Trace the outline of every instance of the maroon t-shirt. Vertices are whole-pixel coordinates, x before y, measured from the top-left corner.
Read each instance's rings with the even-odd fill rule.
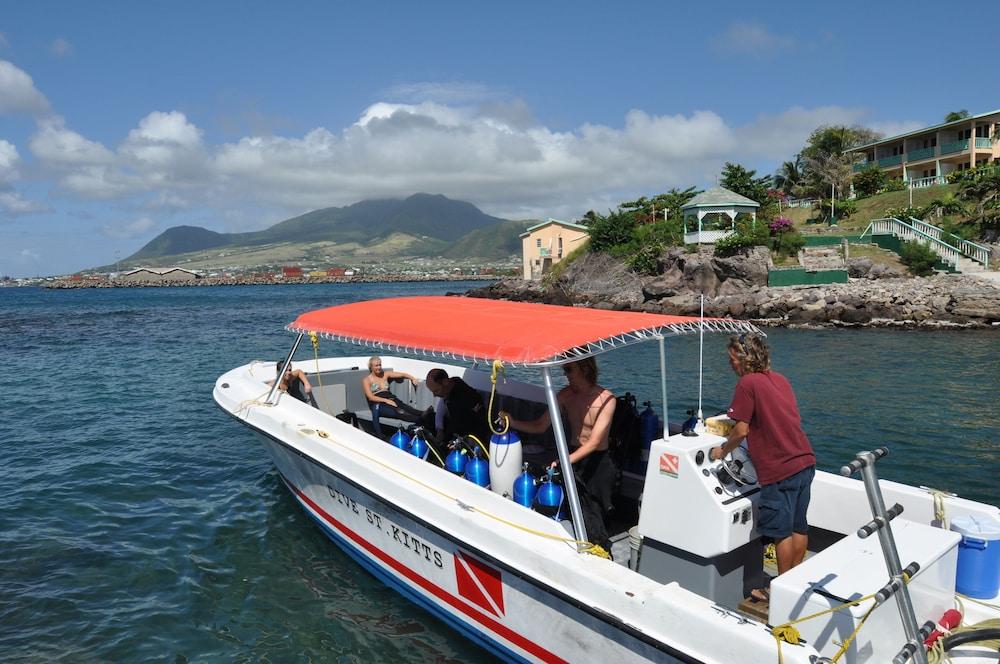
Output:
[[[797,472],[815,464],[815,456],[801,425],[800,415],[792,388],[785,377],[773,371],[757,373],[749,373],[739,378],[728,414],[733,420],[749,423],[748,443],[750,456],[757,471],[760,485],[770,484],[786,479]]]

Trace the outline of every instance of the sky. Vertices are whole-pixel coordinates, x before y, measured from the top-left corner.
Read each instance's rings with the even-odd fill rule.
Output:
[[[221,232],[258,230],[309,210],[424,192],[469,201],[488,213],[509,219],[580,218],[587,210],[608,211],[623,201],[690,186],[711,187],[726,160],[769,174],[800,150],[812,130],[823,124],[860,124],[891,135],[938,123],[951,110],[984,113],[1000,107],[993,39],[977,38],[977,15],[995,24],[995,4],[974,1],[946,11],[933,3],[885,2],[808,3],[642,2],[338,2],[69,2],[0,0],[0,276],[60,275],[121,260],[173,225],[195,225]]]

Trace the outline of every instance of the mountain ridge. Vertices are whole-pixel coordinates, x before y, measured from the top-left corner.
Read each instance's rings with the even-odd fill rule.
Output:
[[[382,254],[387,246],[417,256],[504,258],[518,252],[520,247],[518,236],[532,222],[507,220],[485,214],[471,203],[450,199],[443,195],[419,193],[403,199],[368,199],[346,206],[317,209],[276,223],[260,231],[236,233],[221,233],[196,226],[184,225],[168,228],[122,262],[131,265],[163,261],[171,257],[221,249],[219,256],[238,251],[254,251],[266,246],[299,247],[303,256],[312,252],[301,248],[321,245],[326,253],[338,253],[338,247],[347,253]],[[287,252],[279,260],[294,260]]]

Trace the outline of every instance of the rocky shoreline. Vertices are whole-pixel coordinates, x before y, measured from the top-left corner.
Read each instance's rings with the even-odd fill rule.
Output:
[[[720,259],[708,253],[686,254],[681,250],[668,252],[661,261],[661,274],[640,278],[611,257],[590,255],[574,263],[561,277],[547,284],[508,279],[468,293],[472,296],[681,315],[699,315],[701,293],[705,295],[705,316],[745,319],[766,327],[866,327],[952,329],[1000,329],[1000,283],[965,275],[940,275],[928,278],[909,278],[871,264],[868,258],[850,262],[848,283],[807,286],[767,287],[767,272],[771,261],[766,249],[759,248],[738,256]]]
[[[285,278],[281,279],[246,277],[234,277],[228,278],[208,277],[184,281],[154,281],[96,280],[87,279],[75,280],[66,279],[43,283],[43,287],[54,289],[107,288],[181,287],[286,285],[301,284],[425,282],[496,281],[501,278],[494,275],[369,275],[365,276],[354,276],[307,278]]]

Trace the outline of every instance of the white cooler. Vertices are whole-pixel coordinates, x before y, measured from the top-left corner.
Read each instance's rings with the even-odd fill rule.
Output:
[[[847,600],[856,599],[876,592],[890,580],[877,533],[863,540],[852,533],[771,582],[769,623],[778,625],[830,608]],[[959,534],[897,518],[891,525],[902,567],[916,560],[921,568],[908,585],[919,626],[928,620],[937,620],[954,602]],[[861,630],[841,662],[883,664],[891,661],[905,643],[905,636],[895,597],[876,609]],[[861,604],[795,625],[804,639],[826,657],[832,656],[855,628],[874,600],[869,600]]]

